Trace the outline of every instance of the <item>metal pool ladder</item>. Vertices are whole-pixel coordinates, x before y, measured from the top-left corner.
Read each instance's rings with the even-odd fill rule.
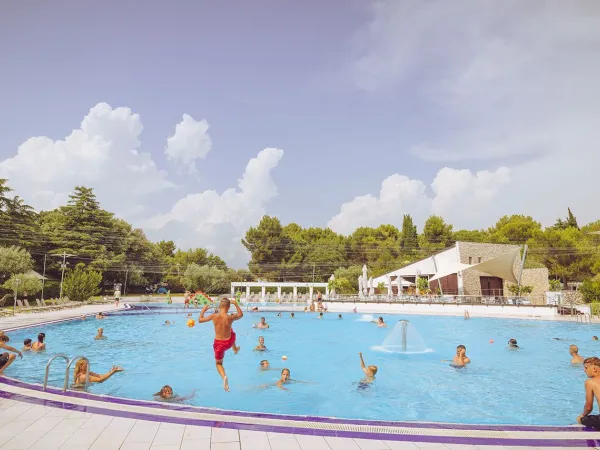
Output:
[[[46,366],[43,390],[46,391],[48,382],[49,372],[51,364],[55,359],[60,358],[65,360],[67,364],[65,372],[64,384],[63,388],[63,392],[67,391],[70,374],[70,370],[72,363],[76,361],[81,359],[87,361],[86,380],[86,385],[89,384],[89,360],[84,356],[80,355],[73,358],[69,359],[67,355],[63,354],[58,354],[50,358]]]

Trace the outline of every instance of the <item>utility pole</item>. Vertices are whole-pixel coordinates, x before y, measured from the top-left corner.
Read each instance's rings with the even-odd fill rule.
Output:
[[[45,253],[44,256],[43,270],[42,279],[42,286],[41,297],[42,303],[44,300],[44,288],[45,282],[46,264],[46,260],[47,256]]]
[[[126,294],[127,285],[128,275],[128,267],[126,270],[126,274],[124,286],[123,295],[124,297]]]
[[[60,293],[59,298],[62,299],[63,290],[64,274],[66,266],[66,258],[69,257],[73,257],[77,255],[75,255],[67,254],[64,250],[62,255],[52,255],[52,256],[56,256],[60,257],[62,256],[63,260],[62,264],[61,265],[62,270],[60,288]]]
[[[20,279],[16,278],[15,281],[14,297],[13,310],[13,317],[15,314],[15,310],[17,301],[18,291],[18,287],[21,281]]]

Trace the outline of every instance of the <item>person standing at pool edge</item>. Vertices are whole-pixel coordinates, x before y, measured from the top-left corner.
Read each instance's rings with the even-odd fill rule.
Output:
[[[223,364],[224,355],[227,350],[232,348],[235,354],[239,353],[240,347],[235,346],[236,338],[235,332],[232,329],[232,323],[237,320],[243,318],[243,313],[237,302],[234,299],[233,303],[236,309],[236,314],[228,315],[231,303],[230,299],[224,298],[220,300],[219,312],[206,317],[203,316],[210,305],[206,304],[201,311],[198,323],[204,323],[212,320],[215,331],[215,337],[213,346],[217,371],[223,380],[223,386],[225,391],[229,392],[228,378],[225,371]]]

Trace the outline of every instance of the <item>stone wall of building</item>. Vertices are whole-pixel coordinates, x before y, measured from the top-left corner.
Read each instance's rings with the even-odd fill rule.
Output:
[[[458,242],[458,251],[460,258],[460,262],[466,264],[476,264],[487,261],[520,247],[516,245],[494,244],[490,244],[466,242]],[[481,295],[481,289],[480,276],[489,276],[488,274],[472,269],[468,269],[462,272],[462,276],[464,295]],[[513,269],[515,274],[518,274],[520,267],[520,259],[516,257]]]
[[[524,269],[521,281],[521,286],[532,286],[533,290],[530,296],[534,304],[545,304],[545,297],[546,293],[549,289],[549,273],[547,268],[534,268],[530,269]],[[505,295],[510,295],[510,291],[508,291],[508,285],[511,283],[504,282]],[[518,272],[516,272],[516,273],[518,277]]]

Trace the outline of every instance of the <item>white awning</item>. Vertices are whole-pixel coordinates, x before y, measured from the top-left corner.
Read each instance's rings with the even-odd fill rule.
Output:
[[[485,273],[514,283],[519,283],[513,271],[515,259],[520,255],[520,248],[517,248],[499,256],[484,262],[471,266],[471,268]]]
[[[460,272],[473,266],[466,264],[448,260],[444,258],[436,258],[435,260],[438,270],[434,276],[429,279],[430,282],[444,277],[453,274]]]

